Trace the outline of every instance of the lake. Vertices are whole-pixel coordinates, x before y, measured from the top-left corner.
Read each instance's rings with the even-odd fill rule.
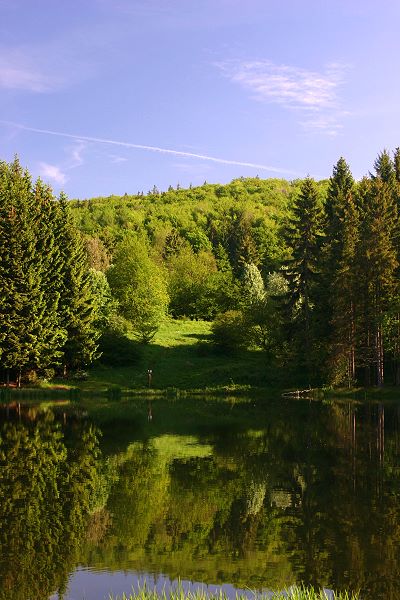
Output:
[[[161,587],[179,578],[186,584],[224,585],[226,589],[279,590],[300,582],[326,588],[360,590],[363,599],[398,599],[400,594],[400,445],[399,426],[400,404],[276,399],[255,400],[225,400],[186,398],[180,400],[144,399],[81,401],[57,405],[26,403],[0,404],[0,600],[107,600],[110,593],[121,594],[144,582]]]

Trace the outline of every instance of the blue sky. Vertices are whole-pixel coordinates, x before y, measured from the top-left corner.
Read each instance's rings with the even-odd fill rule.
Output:
[[[297,178],[309,174],[317,179],[330,176],[334,162],[343,154],[358,179],[369,171],[378,152],[386,148],[391,150],[400,145],[400,83],[399,72],[400,44],[400,1],[391,0],[0,0],[0,158],[9,161],[18,153],[22,164],[51,184],[57,194],[62,188],[71,198],[147,191],[155,185],[161,190],[169,186],[223,182],[242,176]]]

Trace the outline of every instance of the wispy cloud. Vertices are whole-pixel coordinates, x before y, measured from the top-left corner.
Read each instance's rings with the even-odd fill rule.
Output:
[[[99,144],[104,144],[165,154],[170,155],[198,159],[215,163],[253,168],[259,170],[263,170],[280,174],[286,174],[298,176],[300,174],[290,170],[269,165],[255,163],[216,157],[203,154],[199,154],[172,149],[134,143],[81,135],[75,134],[71,134],[58,131],[29,127],[21,124],[3,120],[0,120],[1,124],[12,125],[18,129],[35,133],[61,137],[75,140],[80,143],[89,142]]]
[[[68,180],[68,172],[84,164],[84,159],[83,155],[85,150],[87,149],[88,143],[85,141],[78,139],[73,141],[73,144],[69,146],[65,149],[66,155],[66,159],[60,164],[51,164],[44,162],[39,162],[39,166],[38,170],[40,175],[45,179],[50,179],[58,185],[63,187]]]
[[[338,94],[338,89],[344,82],[344,76],[347,66],[334,63],[327,65],[323,72],[311,71],[293,66],[276,64],[269,60],[246,61],[236,60],[231,60],[216,63],[216,65],[228,79],[249,91],[254,99],[259,101],[278,104],[287,109],[296,110],[301,116],[300,121],[305,127],[326,132],[332,134],[340,128],[339,117],[345,114],[341,109]]]
[[[23,59],[16,57],[8,57],[0,56],[0,88],[18,90],[22,90],[39,93],[50,91],[54,87],[55,82],[50,80],[50,78],[33,66],[28,64],[24,64]]]
[[[72,169],[83,165],[84,161],[83,154],[89,144],[85,141],[80,139],[76,139],[73,146],[68,148],[68,152],[69,156],[66,167],[68,169]]]
[[[60,167],[56,165],[52,165],[44,162],[40,162],[39,165],[39,172],[42,177],[46,179],[49,179],[53,181],[58,185],[62,186],[66,183],[67,179],[66,174],[62,171]]]

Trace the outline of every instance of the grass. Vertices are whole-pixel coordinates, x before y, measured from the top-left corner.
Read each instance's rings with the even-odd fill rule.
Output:
[[[328,595],[324,590],[317,591],[312,588],[293,586],[288,591],[263,593],[251,592],[244,594],[236,593],[235,600],[248,600],[252,598],[256,600],[359,600],[359,594],[348,592],[340,592]],[[176,586],[178,587],[159,593],[155,590],[150,590],[145,586],[134,592],[128,596],[124,594],[122,597],[110,597],[110,600],[230,600],[230,598],[222,589],[214,593],[211,593],[204,589],[189,590],[185,591],[181,585]]]
[[[105,395],[117,401],[122,394],[146,396],[168,395],[174,397],[187,394],[242,396],[259,393],[264,396],[280,394],[285,386],[283,382],[284,373],[278,373],[269,365],[266,354],[259,350],[241,350],[231,354],[224,353],[215,348],[211,341],[211,324],[205,321],[177,320],[169,319],[162,324],[152,343],[145,345],[131,340],[133,357],[131,364],[120,366],[103,365],[100,360],[87,370],[87,379],[73,378],[44,382],[18,390],[5,390],[3,395],[24,395],[28,393],[33,396],[41,391],[49,397],[72,397],[80,391],[93,395]],[[324,389],[320,392],[327,400],[351,398],[357,400],[399,400],[400,387],[387,387],[381,388],[360,388]],[[148,386],[148,369],[152,370],[151,387]],[[3,390],[0,389],[0,401]]]
[[[233,393],[247,392],[254,387],[271,387],[266,377],[266,358],[264,352],[244,350],[228,355],[220,353],[211,343],[210,323],[203,321],[177,320],[168,320],[161,327],[152,343],[147,345],[138,344],[138,359],[129,366],[110,367],[98,363],[89,370],[87,380],[75,384],[79,389],[97,391],[116,388],[145,391],[148,387],[148,369],[152,370],[151,390],[167,392],[186,391],[208,393],[218,392]]]

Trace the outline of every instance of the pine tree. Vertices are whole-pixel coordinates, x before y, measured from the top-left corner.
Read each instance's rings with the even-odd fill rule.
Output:
[[[396,175],[395,166],[390,156],[389,152],[385,148],[378,156],[374,163],[374,168],[377,175],[371,175],[373,179],[377,178],[387,184],[392,185],[396,179]]]
[[[285,239],[291,251],[291,257],[286,263],[286,268],[283,273],[288,282],[288,293],[286,297],[286,308],[288,312],[289,330],[289,341],[294,350],[298,365],[304,367],[307,375],[311,377],[311,369],[315,338],[315,294],[318,275],[318,263],[321,214],[318,198],[318,191],[314,180],[308,177],[304,180],[299,194],[293,206],[293,217],[289,222],[285,231]]]
[[[37,210],[30,175],[20,167],[19,162],[16,158],[10,165],[2,163],[0,170],[0,224],[1,247],[0,252],[0,263],[1,267],[0,288],[2,297],[0,334],[2,363],[8,374],[11,370],[16,377],[19,386],[21,381],[21,376],[24,370],[37,367],[43,350],[43,337],[42,319],[46,308],[44,287],[42,283],[36,235],[37,227]]]
[[[346,203],[341,218],[340,226],[341,232],[341,246],[330,285],[331,328],[329,350],[329,364],[331,381],[336,384],[346,382],[350,387],[356,378],[356,342],[357,328],[358,288],[357,273],[355,267],[359,237],[359,215],[352,195],[350,192],[346,199]]]
[[[328,193],[324,208],[324,228],[322,246],[322,271],[318,296],[320,331],[323,346],[327,347],[327,359],[329,378],[336,383],[344,381],[351,382],[355,377],[354,338],[355,324],[354,268],[353,270],[355,246],[358,234],[356,209],[352,197],[354,182],[350,169],[342,156],[333,169],[333,173],[330,179]]]
[[[397,255],[397,261],[400,266],[400,223],[399,219],[400,203],[400,150],[398,147],[393,154],[393,162],[389,154],[386,150],[379,154],[374,164],[376,176],[387,188],[387,193],[392,196],[394,207],[396,213],[392,230],[392,236]],[[386,317],[385,330],[385,342],[387,353],[392,359],[395,385],[400,385],[400,298],[397,292],[397,296],[393,297],[390,310]],[[397,279],[399,275],[399,267],[397,270]]]
[[[360,184],[358,198],[360,217],[360,242],[357,257],[357,263],[360,303],[360,316],[361,324],[359,342],[360,365],[365,369],[365,385],[373,384],[382,385],[384,380],[384,335],[383,326],[385,317],[397,293],[398,284],[396,277],[398,262],[394,241],[397,229],[397,211],[390,188],[384,180],[377,177],[371,180],[364,179]]]
[[[394,160],[393,160],[395,172],[395,177],[397,182],[400,182],[400,149],[398,146],[395,150],[394,155]]]
[[[62,348],[66,340],[67,332],[60,324],[59,313],[60,293],[59,284],[63,265],[60,247],[56,235],[57,230],[55,226],[57,221],[57,202],[54,198],[51,189],[38,179],[33,190],[36,206],[36,239],[37,259],[36,268],[40,272],[43,295],[43,309],[40,315],[41,331],[41,352],[37,359],[37,366],[42,369],[50,367],[57,367],[61,364]]]
[[[75,227],[69,212],[66,198],[62,195],[59,200],[56,224],[57,230],[56,234],[62,260],[62,269],[59,281],[59,291],[60,295],[59,312],[60,325],[66,332],[66,339],[63,349],[64,374],[71,368],[80,368],[91,363],[97,356],[99,332],[96,328],[97,310],[95,295],[92,288],[90,271],[82,237]]]

